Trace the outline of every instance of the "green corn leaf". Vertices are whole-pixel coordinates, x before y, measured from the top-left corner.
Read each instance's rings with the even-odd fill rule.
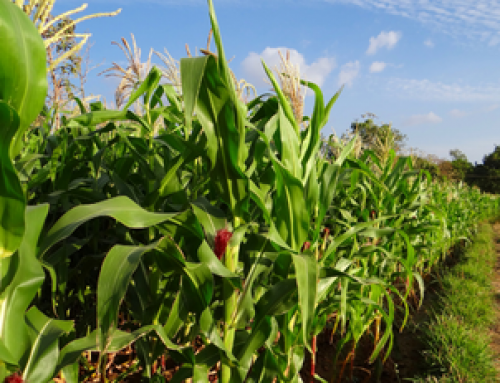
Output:
[[[235,355],[240,365],[234,369],[234,375],[239,377],[240,381],[244,381],[251,367],[255,353],[270,337],[272,331],[271,320],[270,318],[264,318],[259,327],[254,329],[248,334],[242,331],[237,333],[235,343]],[[243,339],[238,340],[238,336]]]
[[[316,84],[302,80],[300,84],[305,85],[315,92],[315,102],[310,123],[307,129],[306,135],[302,143],[301,152],[302,150],[301,158],[303,161],[304,166],[315,153],[315,147],[319,144],[320,132],[323,126],[322,123],[326,122],[325,115],[324,98],[321,89]]]
[[[118,313],[119,307],[124,297],[133,274],[138,266],[143,254],[157,247],[158,243],[155,243],[149,246],[130,246],[116,245],[109,251],[103,263],[99,276],[97,290],[97,317],[99,331],[97,340],[99,349],[102,353],[107,352],[112,338],[111,335],[117,327]]]
[[[316,231],[319,232],[322,222],[322,218],[325,218],[319,215],[320,211],[319,201],[320,195],[320,187],[319,178],[315,167],[313,167],[305,183],[305,203],[309,213],[310,217],[314,217],[314,218],[317,223],[316,225],[317,227]],[[315,237],[310,237],[313,241],[317,238]],[[313,225],[310,226],[314,227]]]
[[[210,342],[212,344],[218,347],[233,364],[238,364],[238,361],[233,354],[231,350],[227,350],[219,333],[219,330],[213,317],[211,311],[210,307],[206,307],[202,313],[200,319],[200,331]]]
[[[103,123],[108,123],[114,121],[119,121],[128,120],[136,122],[140,124],[143,131],[147,133],[150,129],[150,126],[144,118],[128,110],[117,111],[115,110],[97,110],[99,111],[94,111],[74,117],[68,120],[67,125],[69,127],[78,127],[82,126],[91,127]]]
[[[332,241],[329,245],[325,251],[322,259],[328,259],[329,255],[336,250],[337,247],[345,241],[353,237],[358,233],[365,231],[369,234],[375,223],[383,219],[384,218],[377,218],[379,219],[368,222],[361,223],[351,227],[346,231],[342,234],[336,237]],[[393,229],[389,230],[393,232]]]
[[[65,383],[79,383],[79,376],[80,368],[79,361],[77,361],[59,370],[61,374],[61,378],[64,379]],[[80,354],[78,357],[82,356]],[[54,376],[53,379],[55,378]]]
[[[281,281],[267,289],[266,293],[261,297],[257,303],[256,307],[255,328],[260,327],[260,321],[264,320],[265,316],[277,316],[285,313],[296,304],[297,282],[293,279],[287,279],[282,281]]]
[[[197,105],[197,101],[206,67],[211,56],[204,56],[190,59],[181,59],[180,64],[180,68],[182,84],[182,90],[184,102],[184,109],[186,125],[189,130],[191,127],[193,114]]]
[[[259,276],[269,274],[274,263],[279,255],[279,253],[261,253],[257,260],[253,263],[249,272],[245,280],[244,288],[238,299],[238,310],[236,314],[236,322],[239,326],[243,326],[251,319],[255,317],[255,311],[253,295],[253,289],[254,283],[258,280]]]
[[[214,206],[204,197],[200,197],[196,200],[192,204],[193,211],[204,230],[206,234],[212,238],[215,238],[217,231],[225,228],[227,224],[226,217],[225,213],[221,210]]]
[[[114,121],[127,120],[130,116],[129,112],[125,110],[121,111],[109,110],[105,110],[101,111],[94,111],[86,113],[81,114],[68,120],[67,125],[71,127],[80,125],[87,126],[92,126],[103,123]]]
[[[277,377],[284,380],[283,373],[284,369],[282,369],[277,360],[270,350],[266,349],[264,352],[259,355],[252,368],[251,374],[247,380],[248,383],[262,383],[271,382]]]
[[[224,278],[232,278],[239,279],[239,276],[228,269],[225,266],[217,257],[206,241],[203,241],[201,246],[199,248],[197,253],[199,261],[206,265],[209,270],[215,275],[220,276]]]
[[[171,106],[173,106],[177,112],[182,112],[182,109],[183,110],[181,101],[179,100],[179,96],[176,91],[173,85],[167,84],[166,84],[161,85],[161,86]]]
[[[282,151],[280,154],[280,160],[284,167],[296,178],[302,180],[303,175],[301,163],[299,158],[300,154],[299,143],[298,137],[292,125],[284,113],[281,104],[278,111],[279,136],[281,140],[281,145]]]
[[[189,312],[195,312],[200,313],[207,307],[211,300],[213,291],[213,277],[206,263],[200,263],[186,262],[179,246],[170,238],[163,238],[159,243],[157,249],[154,253],[156,262],[163,272],[175,271],[183,275],[180,299],[180,309],[185,315]]]
[[[3,340],[0,340],[0,361],[7,364],[16,365],[20,362],[18,360],[12,356],[12,355],[5,344],[4,345]]]
[[[247,115],[248,113],[247,108],[243,102],[239,100],[234,84],[232,75],[227,62],[224,51],[220,32],[213,5],[212,0],[208,0],[209,14],[215,43],[217,48],[218,58],[218,71],[228,93],[231,103],[230,112],[234,120],[235,129],[238,133],[237,158],[236,162],[238,169],[243,170],[245,162],[248,156],[248,153],[245,146],[245,134]]]
[[[20,120],[15,110],[6,103],[0,100],[0,128],[4,137],[0,141],[0,244],[0,266],[3,259],[12,255],[18,248],[21,243],[25,228],[24,215],[26,203],[24,194],[16,171],[9,156],[9,147],[20,125]]]
[[[59,338],[63,335],[69,333],[73,328],[73,322],[69,321],[55,320],[47,317],[34,306],[26,314],[26,327],[30,338],[31,348],[29,355],[23,367],[23,378],[25,381],[42,382],[46,382],[50,380],[54,374],[59,354]]]
[[[44,104],[48,88],[46,64],[46,51],[44,43],[34,24],[30,19],[20,8],[10,1],[2,0],[0,5],[0,53],[0,100],[6,103],[18,113],[20,121],[18,130],[14,133],[9,152],[12,159],[20,152],[24,134],[40,112]],[[0,128],[4,136],[5,128],[0,121]]]
[[[220,359],[220,355],[216,346],[212,344],[208,344],[208,345],[198,352],[194,357],[194,365],[208,366],[211,367],[215,365]],[[177,371],[171,381],[173,383],[180,383],[185,382],[189,378],[193,376],[194,372],[193,361],[189,362],[183,363],[182,367]]]
[[[307,348],[311,351],[310,345],[308,341],[312,332],[312,326],[314,319],[316,304],[317,287],[318,277],[318,268],[317,263],[312,254],[305,255],[299,254],[292,255],[295,268],[299,305],[302,315],[301,319],[302,323],[303,338]]]
[[[183,268],[183,273],[187,278],[183,278],[183,285],[181,291],[181,312],[183,307],[188,312],[201,313],[209,304],[211,300],[213,292],[213,277],[208,267],[204,264],[197,264],[186,262]]]
[[[68,237],[82,224],[91,219],[102,216],[110,216],[130,228],[144,228],[152,226],[171,219],[180,213],[154,213],[146,211],[127,197],[116,197],[95,204],[83,205],[73,208],[65,214],[53,225],[40,245],[39,257],[43,259],[44,254],[56,243]]]
[[[13,274],[12,280],[6,286],[2,286],[3,291],[0,296],[0,338],[13,358],[20,360],[29,347],[29,340],[24,320],[25,313],[43,282],[45,276],[41,265],[36,256],[36,246],[48,212],[48,205],[37,205],[39,206],[26,208],[26,230],[20,248],[12,257],[1,260],[2,268],[6,268],[7,274]],[[7,279],[2,278],[2,283]]]
[[[138,88],[131,94],[127,103],[123,109],[125,110],[129,108],[140,96],[144,94],[144,105],[149,104],[153,90],[157,87],[162,75],[161,71],[156,67],[154,66],[150,71],[146,77],[142,82]]]
[[[310,223],[308,210],[304,203],[304,187],[301,181],[293,176],[282,164],[275,160],[273,161],[276,178],[276,195],[274,201],[273,212],[273,217],[278,231],[280,235],[292,249],[299,252],[307,238]]]
[[[262,193],[254,183],[250,181],[250,189],[253,200],[258,204],[267,220],[269,221],[270,229],[267,235],[271,240],[285,249],[293,249],[293,251],[299,251],[307,237],[309,226],[309,213],[308,208],[304,203],[305,194],[304,187],[301,181],[293,176],[275,156],[271,153],[271,159],[274,171],[276,194],[274,197],[272,213],[270,213]],[[270,145],[268,139],[264,133],[256,131],[269,147]]]
[[[300,133],[300,129],[298,124],[293,113],[293,110],[288,100],[281,89],[275,77],[272,72],[267,66],[262,59],[262,64],[267,75],[270,80],[277,95],[280,104],[283,109],[284,113],[286,117],[292,125],[298,137]]]
[[[234,215],[241,217],[248,209],[249,196],[248,189],[248,180],[244,172],[245,168],[245,160],[249,154],[245,144],[244,122],[240,121],[242,113],[231,97],[233,91],[231,88],[232,84],[226,84],[220,68],[211,55],[204,58],[190,58],[181,60],[181,77],[186,106],[185,113],[187,127],[191,118],[191,114],[195,111],[207,140],[207,154],[210,160],[211,178],[222,199],[229,205]]]
[[[116,329],[111,332],[109,336],[109,343],[107,351],[111,353],[115,353],[130,345],[135,341],[154,331],[169,350],[179,350],[180,348],[169,339],[162,326],[158,325],[147,325],[131,332],[128,332]],[[77,362],[81,355],[85,351],[100,351],[98,343],[98,330],[96,329],[85,337],[76,339],[67,344],[60,352],[59,358],[53,377],[56,377],[59,371],[63,370],[67,367],[72,365]]]
[[[0,365],[0,380],[3,381],[9,376],[9,372],[7,370],[7,365],[3,363],[1,364]]]

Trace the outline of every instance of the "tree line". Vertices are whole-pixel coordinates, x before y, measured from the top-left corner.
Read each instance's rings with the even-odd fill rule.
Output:
[[[449,151],[450,159],[443,159],[431,154],[426,154],[417,149],[406,147],[407,136],[399,130],[388,124],[380,124],[375,123],[376,116],[370,112],[362,116],[363,120],[353,122],[347,132],[342,137],[345,141],[357,133],[360,141],[360,150],[368,149],[372,150],[378,155],[389,147],[395,150],[398,155],[408,155],[412,157],[414,169],[428,171],[433,179],[454,181],[466,183],[470,186],[477,186],[481,191],[493,194],[500,194],[500,145],[495,145],[493,152],[484,155],[482,163],[471,163],[463,152],[457,148]],[[334,156],[334,152],[326,150],[327,155]]]

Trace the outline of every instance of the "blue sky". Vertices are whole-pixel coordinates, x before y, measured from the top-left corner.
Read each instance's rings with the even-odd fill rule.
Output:
[[[278,49],[290,50],[292,61],[299,65],[304,78],[319,84],[328,99],[345,83],[345,89],[332,110],[330,120],[323,131],[327,136],[334,130],[339,135],[349,128],[350,124],[367,112],[378,115],[377,123],[390,123],[409,137],[407,145],[446,159],[450,149],[461,149],[472,162],[481,162],[484,155],[493,152],[495,144],[500,144],[500,0],[306,0],[213,0],[227,57],[234,57],[230,65],[236,76],[254,84],[260,94],[268,90],[260,62],[261,56],[271,68],[279,63]],[[90,74],[86,88],[87,93],[100,94],[112,101],[117,80],[96,75],[116,62],[125,65],[125,57],[120,49],[111,43],[124,37],[129,41],[132,32],[142,52],[142,60],[146,61],[151,48],[162,53],[165,47],[176,60],[186,56],[185,43],[194,52],[196,47],[205,48],[210,25],[206,0],[144,0],[140,1],[86,0],[89,5],[85,14],[123,9],[117,17],[88,20],[79,25],[77,31],[92,33],[90,56],[92,64],[105,63]],[[57,14],[79,6],[81,1],[58,0],[53,11]],[[305,114],[312,110],[313,97],[307,96]],[[161,63],[154,55],[153,63]]]

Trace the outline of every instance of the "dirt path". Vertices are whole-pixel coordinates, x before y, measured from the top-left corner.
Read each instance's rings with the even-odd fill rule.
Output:
[[[492,286],[493,286],[496,302],[495,301],[497,316],[496,325],[492,328],[491,333],[491,348],[495,353],[497,357],[495,363],[495,365],[500,377],[500,223],[493,224],[493,229],[495,233],[495,247],[497,255],[496,263],[494,269],[493,268],[494,276]]]

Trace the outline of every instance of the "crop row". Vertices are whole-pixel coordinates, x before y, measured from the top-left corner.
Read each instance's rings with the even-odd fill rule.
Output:
[[[214,374],[222,382],[299,382],[306,352],[312,355],[311,372],[314,376],[315,337],[329,324],[333,332],[341,335],[336,354],[331,356],[340,376],[362,336],[372,340],[371,362],[379,362],[390,354],[394,331],[405,325],[411,300],[423,300],[425,277],[446,257],[451,246],[472,236],[479,220],[498,210],[498,199],[461,185],[434,183],[426,172],[413,171],[410,158],[398,156],[390,147],[381,154],[368,150],[354,156],[355,139],[346,145],[322,141],[320,133],[339,94],[325,104],[321,90],[314,83],[300,82],[316,95],[312,116],[297,119],[291,99],[267,66],[263,65],[276,94],[262,95],[247,103],[241,98],[226,60],[211,0],[207,1],[217,53],[180,60],[181,89],[161,82],[162,73],[154,67],[120,110],[106,110],[100,102],[86,107],[78,98],[79,116],[62,118],[62,127],[51,134],[54,115],[45,110],[43,123],[30,127],[44,105],[47,87],[44,41],[30,20],[12,1],[0,0],[0,51],[13,54],[0,56],[0,128],[4,132],[0,147],[0,381],[17,372],[26,382],[45,382],[61,374],[68,383],[84,379],[79,367],[84,351],[98,351],[101,382],[108,379],[106,367],[116,353],[133,343],[145,379],[161,373],[158,360],[166,355],[181,366],[171,380],[205,382]],[[129,110],[136,103],[141,111]]]

